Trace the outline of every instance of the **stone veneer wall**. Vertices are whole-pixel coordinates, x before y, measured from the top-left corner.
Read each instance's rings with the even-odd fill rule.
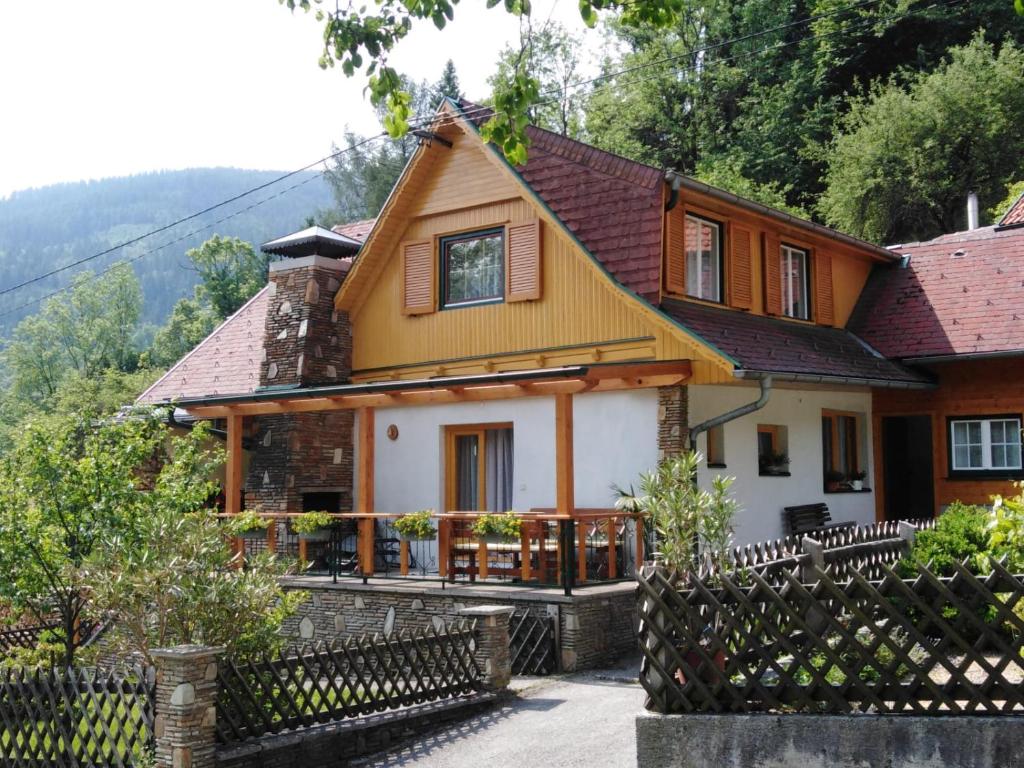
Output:
[[[584,590],[569,598],[553,591],[550,596],[509,586],[504,593],[492,590],[482,593],[461,585],[443,591],[434,585],[421,589],[406,585],[392,587],[341,580],[337,585],[297,579],[286,586],[309,591],[309,596],[293,617],[286,622],[283,631],[297,642],[322,641],[383,631],[420,628],[434,621],[449,622],[457,620],[462,609],[472,606],[505,604],[528,609],[536,616],[557,615],[563,670],[570,671],[599,667],[636,649],[635,587],[629,583],[602,586],[589,593]]]
[[[688,412],[688,390],[686,385],[678,385],[658,388],[659,403],[658,412],[658,442],[659,454],[661,458],[678,454],[689,449]]]

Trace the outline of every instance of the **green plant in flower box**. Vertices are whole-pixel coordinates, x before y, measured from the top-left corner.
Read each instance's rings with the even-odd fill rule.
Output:
[[[324,541],[330,539],[330,530],[334,522],[334,518],[329,513],[321,511],[311,511],[290,519],[290,529],[302,539],[318,541]]]
[[[263,517],[257,512],[253,510],[247,510],[229,518],[226,528],[231,536],[243,538],[259,538],[263,536],[273,521],[269,518]]]
[[[478,517],[472,528],[473,534],[484,541],[495,542],[518,540],[521,536],[522,520],[513,512],[495,514],[485,514]]]
[[[433,510],[423,509],[403,516],[394,523],[395,530],[406,540],[432,540],[438,531],[432,522]]]

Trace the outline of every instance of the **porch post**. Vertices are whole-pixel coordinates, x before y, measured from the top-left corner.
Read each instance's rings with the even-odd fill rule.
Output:
[[[572,393],[555,394],[556,415],[555,434],[556,442],[556,510],[558,514],[573,516],[575,512],[574,477],[573,398]],[[578,567],[580,571],[580,580],[584,581],[586,577],[586,541],[584,528],[578,527],[578,543],[568,538],[563,538],[562,555],[564,562],[562,568],[563,579],[567,573],[572,573],[574,555],[578,549]]]
[[[357,512],[368,516],[374,512],[374,440],[375,410],[369,406],[358,410],[359,427],[358,434],[359,455],[358,478],[359,496]],[[374,562],[374,521],[372,517],[361,517],[358,522],[359,529],[358,533],[360,569],[364,577],[373,576]]]
[[[243,416],[232,413],[227,418],[227,460],[225,468],[225,512],[229,514],[237,514],[241,512],[242,480],[242,465],[243,461],[242,446]],[[232,543],[232,552],[241,555],[245,553],[244,542],[241,538],[235,538]]]

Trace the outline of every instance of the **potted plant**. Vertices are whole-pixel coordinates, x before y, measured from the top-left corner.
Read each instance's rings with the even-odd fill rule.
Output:
[[[334,520],[330,514],[322,511],[312,511],[305,513],[290,520],[290,528],[301,540],[318,542],[329,541]]]
[[[845,480],[844,474],[837,470],[829,469],[824,472],[825,488],[826,491],[839,491],[841,488]]]
[[[400,517],[394,524],[395,529],[403,540],[411,542],[432,540],[438,532],[431,519],[434,510],[424,509]]]
[[[231,536],[247,540],[258,540],[264,538],[268,529],[273,522],[271,518],[261,516],[255,510],[247,510],[231,517],[227,524],[227,530]]]
[[[788,473],[790,461],[786,452],[771,452],[759,457],[759,466],[760,474],[765,475],[783,475]]]
[[[639,510],[649,522],[656,534],[657,547],[653,567],[659,570],[675,590],[687,590],[699,580],[712,587],[720,582],[720,575],[731,567],[730,553],[734,519],[739,506],[729,493],[734,478],[714,476],[710,489],[698,488],[697,471],[703,458],[699,452],[693,451],[664,459],[653,472],[642,474],[640,482],[641,496],[616,489],[620,496],[616,506],[620,509]],[[688,633],[700,646],[684,645],[679,648],[690,669],[699,670],[705,682],[714,682],[726,665],[724,644],[718,639],[722,621],[713,610],[697,625],[688,627]],[[687,677],[681,667],[672,673],[676,681],[685,686]],[[666,670],[671,668],[670,654],[665,650],[658,653]],[[710,669],[703,661],[709,656],[715,667]]]
[[[522,522],[514,512],[495,514],[485,514],[478,517],[473,526],[472,531],[475,536],[484,542],[492,544],[505,543],[520,539]]]
[[[863,491],[864,480],[866,479],[867,475],[866,471],[862,470],[851,472],[849,480],[852,490],[857,491]]]

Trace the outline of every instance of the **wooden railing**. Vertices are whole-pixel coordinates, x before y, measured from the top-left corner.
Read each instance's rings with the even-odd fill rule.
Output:
[[[290,533],[289,522],[300,515],[265,514],[273,521],[264,536],[245,542],[243,549],[250,552],[265,550],[296,556],[303,563],[334,576],[436,578],[447,580],[501,580],[523,584],[560,585],[568,589],[576,584],[634,578],[638,568],[648,556],[643,517],[611,509],[577,509],[573,515],[560,514],[551,508],[516,514],[522,522],[519,540],[483,541],[471,531],[483,511],[434,513],[437,537],[427,541],[409,541],[400,536],[393,525],[403,514],[375,513],[343,513],[331,515],[335,521],[329,541],[313,542]]]

